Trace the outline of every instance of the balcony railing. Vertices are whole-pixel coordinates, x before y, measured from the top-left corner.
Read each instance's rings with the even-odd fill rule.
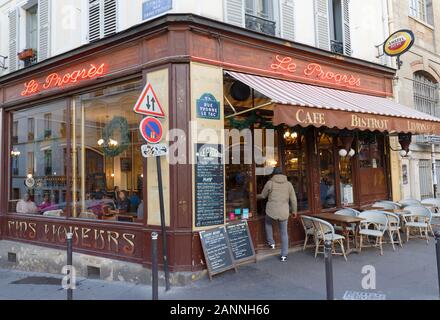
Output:
[[[344,43],[332,40],[331,41],[331,51],[335,53],[341,54],[343,55],[344,53],[344,49],[343,44]]]
[[[249,14],[245,14],[245,16],[246,28],[255,31],[274,36],[276,35],[276,22],[260,17]]]

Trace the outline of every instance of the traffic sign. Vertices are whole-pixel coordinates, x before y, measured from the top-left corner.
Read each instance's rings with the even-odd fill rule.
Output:
[[[134,108],[134,112],[145,115],[149,116],[160,117],[160,118],[165,117],[165,114],[162,107],[152,86],[150,83],[147,83],[138,100]]]
[[[146,117],[141,121],[139,129],[143,137],[147,142],[155,144],[158,143],[162,140],[163,134],[163,130],[161,122],[157,119],[152,117]]]
[[[141,148],[141,152],[143,156],[143,157],[147,158],[154,157],[166,156],[168,154],[169,150],[169,149],[167,144],[162,143],[160,144],[152,144],[142,145]]]

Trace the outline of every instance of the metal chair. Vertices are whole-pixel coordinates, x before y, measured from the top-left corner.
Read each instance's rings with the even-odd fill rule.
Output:
[[[373,247],[379,246],[380,248],[381,255],[383,255],[383,237],[388,228],[389,223],[387,215],[377,211],[365,211],[360,214],[359,218],[360,217],[365,219],[360,224],[359,237],[360,235],[360,251],[362,250],[363,244],[363,236],[371,237],[369,236],[376,238],[376,242]],[[373,227],[373,229],[370,228]]]
[[[432,211],[431,209],[432,215],[432,219],[434,220],[435,218],[436,222],[437,223],[432,223],[432,220],[431,222],[431,226],[434,225],[439,226],[440,224],[440,199],[436,198],[430,198],[428,199],[423,199],[425,200],[421,201],[421,205],[425,206],[429,206],[432,207]],[[432,233],[432,228],[431,231]]]
[[[405,225],[407,239],[407,243],[411,237],[410,232],[411,230],[415,230],[419,231],[420,235],[416,237],[411,238],[422,238],[426,239],[428,245],[429,243],[429,237],[428,233],[429,231],[433,232],[431,224],[432,216],[432,212],[428,208],[421,206],[409,206],[404,209],[412,213],[402,215]]]
[[[348,216],[357,217],[360,215],[360,212],[354,209],[350,208],[343,208],[343,209],[336,211],[335,214],[338,215]],[[347,229],[352,236],[352,237],[355,242],[356,232],[356,224],[352,224],[350,228],[349,226]],[[334,226],[335,230],[339,231],[343,231],[343,228],[340,226],[336,226],[338,225]]]
[[[313,222],[315,226],[316,234],[316,239],[315,259],[319,253],[324,253],[324,250],[320,252],[318,248],[323,247],[326,241],[332,241],[332,254],[339,255],[343,255],[345,260],[347,261],[346,253],[345,252],[344,243],[345,237],[341,235],[335,233],[334,227],[328,222],[320,219],[314,218]],[[337,253],[334,244],[337,243],[340,245],[342,253]]]
[[[391,201],[378,201],[373,204],[373,207],[377,208],[381,208],[387,210],[393,210],[400,209],[400,205]]]
[[[305,235],[305,239],[303,249],[304,252],[306,249],[309,238],[313,238],[316,246],[316,233],[315,226],[313,222],[314,218],[309,216],[303,215],[301,215],[300,218],[304,229]]]
[[[404,208],[408,206],[414,206],[421,205],[421,201],[414,199],[404,199],[406,200],[402,200],[397,203],[401,204],[402,208]]]
[[[394,252],[395,250],[395,246],[396,240],[395,242],[394,237],[397,233],[398,240],[397,243],[402,247],[403,247],[402,242],[401,235],[400,237],[401,224],[399,216],[393,213],[388,212],[384,211],[376,211],[383,214],[387,216],[388,220],[388,229],[387,227],[389,238],[390,236],[390,242],[392,245]]]

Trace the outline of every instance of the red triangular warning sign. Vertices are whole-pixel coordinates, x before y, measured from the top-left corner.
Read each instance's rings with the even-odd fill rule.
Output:
[[[165,114],[161,105],[151,84],[147,83],[138,100],[134,108],[134,112],[144,115],[147,115],[157,117],[165,117]]]

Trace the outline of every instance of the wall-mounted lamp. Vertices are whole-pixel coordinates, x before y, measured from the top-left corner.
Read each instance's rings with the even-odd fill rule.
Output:
[[[349,156],[349,157],[353,157],[356,153],[354,149],[352,148],[351,147],[353,143],[354,139],[354,135],[352,133],[348,132],[344,132],[339,136],[339,140],[342,147],[339,151],[339,156],[343,158]]]
[[[411,155],[412,153],[409,149],[412,139],[412,134],[410,133],[407,134],[403,133],[399,133],[398,137],[400,146],[401,144],[401,149],[399,152],[400,156],[403,157],[407,157]]]

